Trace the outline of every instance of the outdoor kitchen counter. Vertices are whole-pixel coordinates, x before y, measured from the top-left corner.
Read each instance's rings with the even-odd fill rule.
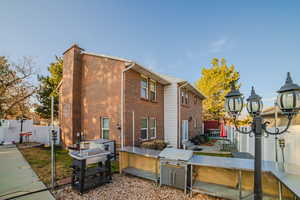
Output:
[[[122,152],[126,152],[135,154],[140,155],[147,157],[158,158],[159,155],[161,151],[150,149],[135,147],[128,146],[121,149],[119,150]]]
[[[122,149],[120,149],[120,153],[119,163],[120,173],[125,173],[144,178],[158,182],[159,178],[160,169],[159,156],[160,151],[155,150],[136,147],[125,147]]]
[[[262,161],[262,171],[266,173],[270,173],[299,198],[300,196],[300,166],[292,164],[287,164],[283,167],[282,163],[276,163],[272,161]],[[254,159],[227,158],[223,157],[219,157],[203,156],[195,155],[187,162],[192,165],[197,166],[216,168],[221,168],[230,170],[243,171],[244,174],[250,174],[244,171],[253,172],[254,170]]]

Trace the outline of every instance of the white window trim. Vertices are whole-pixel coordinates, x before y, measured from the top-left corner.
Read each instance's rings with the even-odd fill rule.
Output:
[[[154,97],[154,101],[156,101],[157,97],[157,82],[154,80],[150,79],[150,85],[152,81],[153,84],[154,82],[154,95],[155,93]],[[151,90],[151,86],[149,89],[150,89],[150,94],[152,91]]]
[[[145,139],[141,137],[141,133],[140,135],[140,139],[143,141],[148,140],[149,136],[148,131],[149,124],[149,120],[148,117],[143,117],[145,118],[141,118],[141,120],[146,119],[147,121],[147,127],[146,128],[142,128],[141,126],[140,130],[146,130],[146,138]]]
[[[182,89],[181,94],[181,104],[185,104],[185,93],[184,89]]]
[[[108,130],[110,133],[110,127],[109,129],[110,125],[110,118],[108,117],[101,117],[101,131],[102,139],[104,139],[103,135],[104,131],[104,130]],[[104,128],[104,119],[108,119],[109,120],[108,123],[108,128]]]
[[[150,132],[151,132],[153,128],[155,131],[154,132],[154,134],[155,132],[154,137],[150,137],[150,139],[155,139],[157,135],[157,122],[156,118],[150,118],[150,121],[153,120],[155,121],[155,127],[154,128],[152,127],[150,127]]]
[[[145,88],[146,90],[146,97],[143,97],[141,92],[140,96],[143,98],[148,99],[149,97],[149,93],[148,95],[149,91],[149,82],[148,77],[141,75],[141,83],[143,79],[146,79],[147,83],[147,87],[142,87],[142,86],[140,83],[141,90]]]
[[[184,96],[185,100],[185,104],[188,105],[189,103],[189,98],[188,91],[185,91],[185,98]]]
[[[194,99],[194,104],[198,104],[198,98],[195,94]]]

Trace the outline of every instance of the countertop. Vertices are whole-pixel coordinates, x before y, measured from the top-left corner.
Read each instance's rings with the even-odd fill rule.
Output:
[[[149,157],[158,158],[161,151],[157,150],[149,149],[144,148],[136,147],[127,146],[122,149],[120,149],[121,152],[125,152],[141,155],[147,157]]]
[[[283,165],[282,163],[278,163],[271,161],[262,161],[262,171],[266,172],[270,172],[272,174],[295,194],[300,198],[300,166],[292,164],[287,164]],[[230,158],[221,157],[203,156],[195,155],[187,162],[190,164],[200,166],[206,166],[211,167],[224,168],[237,170],[241,170],[254,171],[254,160],[250,159]]]

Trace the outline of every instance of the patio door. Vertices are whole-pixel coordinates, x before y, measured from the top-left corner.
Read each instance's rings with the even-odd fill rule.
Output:
[[[183,142],[184,142],[188,140],[188,120],[182,120],[182,139],[181,137],[182,141]]]

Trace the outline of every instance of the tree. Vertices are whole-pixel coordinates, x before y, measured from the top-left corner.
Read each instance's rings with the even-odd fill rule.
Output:
[[[50,119],[51,117],[51,96],[54,96],[54,117],[58,117],[58,94],[57,90],[56,90],[62,78],[63,59],[57,56],[55,62],[51,63],[49,67],[48,68],[49,73],[50,71],[50,76],[39,76],[38,79],[40,82],[40,88],[37,93],[37,98],[39,102],[35,110],[37,114],[41,117],[45,119]]]
[[[207,98],[203,102],[204,115],[204,119],[208,120],[212,119],[213,120],[219,120],[225,117],[224,102],[225,104],[225,96],[230,90],[230,84],[233,80],[235,82],[237,89],[241,86],[238,84],[239,74],[235,69],[234,64],[228,67],[225,59],[223,57],[221,60],[214,58],[211,63],[213,65],[209,68],[203,68],[201,72],[201,79],[197,80],[196,85],[197,89],[201,91]]]
[[[13,118],[22,116],[29,112],[30,109],[28,104],[31,96],[35,93],[36,87],[31,83],[31,79],[35,73],[34,72],[34,68],[32,58],[24,57],[19,64],[9,63],[6,57],[0,55],[0,118]]]

